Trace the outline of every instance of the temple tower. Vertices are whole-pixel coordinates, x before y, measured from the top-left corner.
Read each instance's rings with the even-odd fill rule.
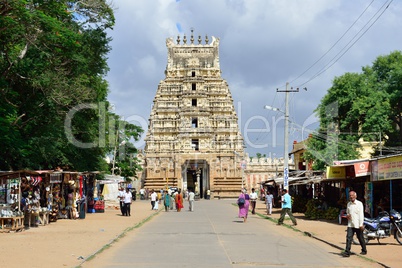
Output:
[[[221,76],[219,57],[219,38],[212,37],[211,43],[207,35],[203,41],[200,35],[194,40],[193,30],[189,41],[184,34],[182,41],[180,35],[175,42],[172,37],[166,40],[168,55],[167,66],[165,72],[165,79],[159,83],[150,116],[148,130],[145,140],[146,144],[142,155],[144,166],[143,175],[145,188],[157,190],[168,187],[177,187],[183,189],[193,189],[198,197],[205,198],[206,191],[210,189],[212,198],[225,198],[238,196],[244,181],[244,173],[241,164],[244,157],[244,141],[239,129],[237,113],[234,108],[232,96],[227,83]]]

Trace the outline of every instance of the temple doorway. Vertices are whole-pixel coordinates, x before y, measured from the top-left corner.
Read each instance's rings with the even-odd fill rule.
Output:
[[[184,192],[186,189],[194,191],[196,198],[206,198],[206,191],[210,189],[209,172],[209,165],[206,160],[194,159],[186,160],[182,166],[183,188]]]

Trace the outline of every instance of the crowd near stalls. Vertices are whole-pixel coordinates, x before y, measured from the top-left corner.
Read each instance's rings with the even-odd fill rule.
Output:
[[[366,216],[375,217],[382,211],[388,212],[392,209],[402,212],[402,154],[385,156],[370,159],[356,160],[336,161],[324,172],[320,171],[302,170],[291,171],[288,178],[289,192],[294,198],[302,198],[308,200],[315,200],[317,205],[324,209],[331,207],[338,208],[341,214],[344,208],[345,210],[351,189],[357,193],[357,199],[363,202]],[[283,187],[283,178],[273,178],[262,183],[260,195],[263,196],[267,190],[274,194],[276,200],[280,198],[280,191]]]
[[[92,204],[95,199],[99,199],[96,186],[96,177],[99,172],[87,172],[83,173],[77,172],[49,171],[39,171],[19,170],[21,171],[4,172],[0,172],[0,232],[18,231],[32,227],[36,227],[54,222],[60,219],[84,219],[87,211],[90,213],[88,204]]]

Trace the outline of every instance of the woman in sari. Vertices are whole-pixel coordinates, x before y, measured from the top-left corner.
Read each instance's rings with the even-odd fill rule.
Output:
[[[183,207],[184,207],[183,204],[183,197],[181,193],[181,189],[179,189],[177,194],[175,196],[175,200],[177,212],[180,212]]]
[[[249,195],[246,192],[246,190],[243,190],[241,194],[239,196],[238,200],[241,198],[243,198],[245,202],[243,203],[245,204],[239,204],[239,218],[243,218],[243,222],[245,223],[247,219],[249,209],[250,201]]]
[[[167,190],[164,190],[164,204],[165,210],[167,213],[170,207],[171,197],[170,195],[169,195]]]

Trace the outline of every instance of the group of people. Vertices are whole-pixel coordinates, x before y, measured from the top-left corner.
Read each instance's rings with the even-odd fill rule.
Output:
[[[239,217],[242,218],[244,223],[247,221],[248,213],[251,204],[251,214],[255,214],[256,203],[258,198],[258,195],[253,187],[250,194],[247,193],[246,189],[242,189],[242,191],[238,198],[239,212]],[[281,215],[278,221],[278,225],[283,224],[284,219],[287,213],[295,226],[297,222],[292,213],[291,208],[291,197],[288,193],[286,189],[282,189],[282,197],[280,201],[282,208]],[[272,209],[274,201],[274,195],[267,190],[265,197],[266,207],[268,216],[272,214]]]
[[[152,209],[158,209],[158,202],[161,202],[163,200],[164,207],[166,212],[170,210],[176,209],[178,213],[179,212],[184,208],[184,197],[180,188],[176,191],[172,191],[170,188],[166,190],[162,190],[162,192],[158,197],[158,195],[152,188],[151,195],[151,205]],[[186,197],[185,197],[189,203],[189,209],[190,211],[194,211],[194,209],[195,193],[190,189],[186,195]]]
[[[367,249],[363,235],[364,227],[364,208],[362,202],[357,199],[357,195],[355,191],[349,191],[349,200],[346,211],[348,221],[345,250],[342,252],[342,256],[349,257],[352,252],[350,252],[354,234],[356,234],[361,247],[361,255],[367,255]],[[243,218],[244,224],[247,220],[248,214],[251,205],[252,214],[255,214],[255,210],[257,195],[252,187],[252,191],[249,195],[245,189],[242,189],[242,191],[238,198],[239,213],[238,214],[239,218]],[[297,225],[297,221],[292,213],[292,200],[286,188],[281,190],[282,195],[279,201],[281,204],[281,214],[276,225],[282,225],[286,214],[288,214],[295,227]],[[267,209],[267,214],[272,215],[272,207],[274,200],[273,196],[268,190],[265,197]]]
[[[164,207],[166,212],[175,209],[179,212],[184,208],[184,198],[188,201],[189,205],[189,211],[194,211],[195,193],[191,189],[186,192],[186,196],[184,197],[181,189],[174,191],[170,189],[158,191],[157,193],[153,188],[149,195],[152,210],[159,210],[158,204],[163,201]],[[118,199],[120,203],[120,210],[123,216],[131,216],[131,211],[130,207],[134,197],[129,188],[119,188]],[[145,195],[145,191],[142,189],[140,190],[141,200],[145,199],[143,196]]]
[[[124,189],[122,188],[119,189],[118,198],[120,202],[120,209],[123,217],[124,216],[131,216],[131,204],[133,200],[133,195],[130,190],[130,188],[126,188],[124,192]]]

